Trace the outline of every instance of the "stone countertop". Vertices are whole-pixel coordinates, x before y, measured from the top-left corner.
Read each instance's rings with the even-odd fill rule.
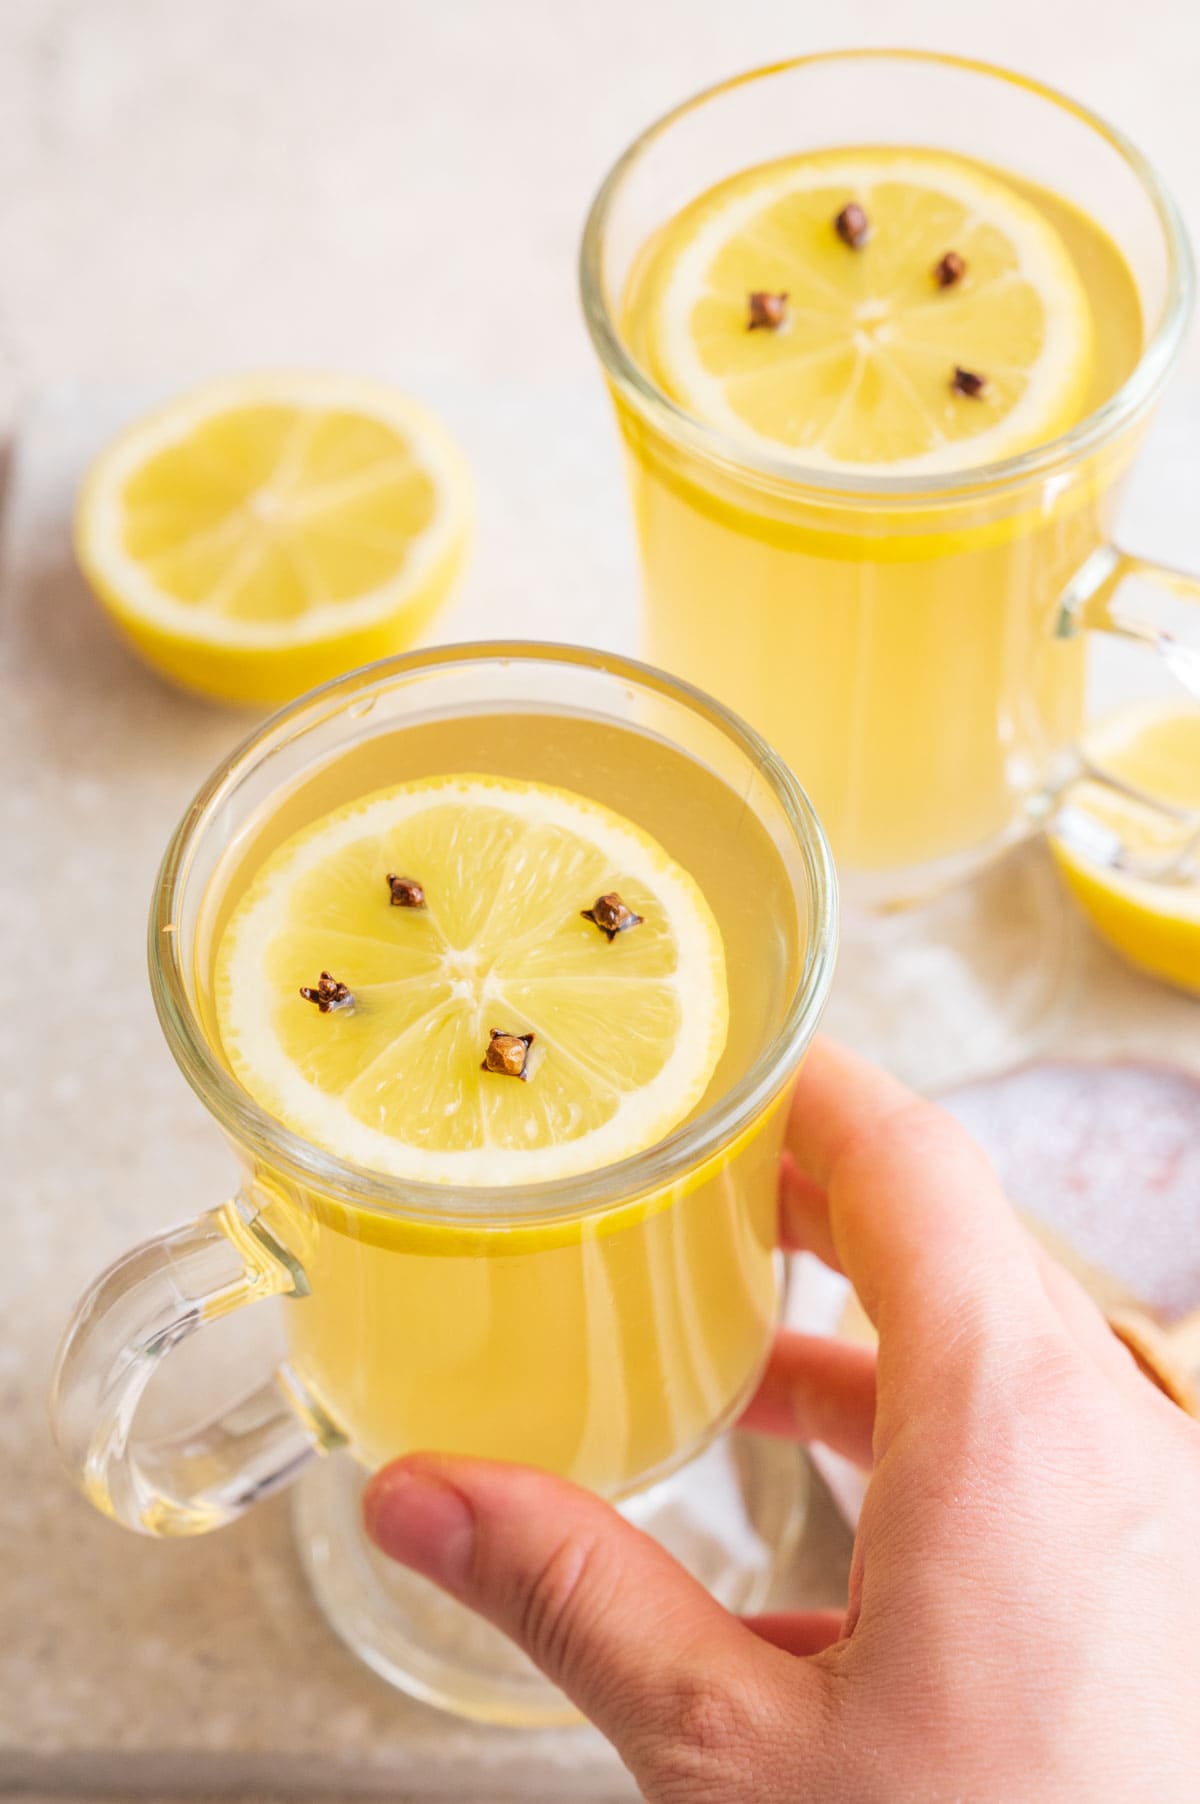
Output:
[[[0,1279],[0,1793],[44,1797],[256,1798],[615,1799],[631,1795],[613,1756],[588,1731],[526,1735],[468,1729],[401,1699],[344,1653],[306,1598],[280,1499],[219,1536],[187,1544],[148,1543],[112,1530],[66,1488],[47,1442],[43,1406],[49,1358],[72,1297],[104,1261],[154,1226],[209,1204],[230,1186],[231,1159],[161,1046],[145,980],[142,924],[166,836],[197,784],[249,722],[169,692],[126,655],[84,593],[70,561],[66,522],[82,462],[124,416],[171,387],[227,367],[282,361],[359,368],[397,379],[439,405],[465,442],[481,481],[476,559],[441,636],[510,631],[627,647],[633,634],[632,562],[615,448],[574,298],[574,244],[586,199],[615,151],[660,108],[720,74],[799,48],[890,36],[883,0],[849,0],[835,15],[777,0],[731,8],[703,0],[612,0],[600,10],[518,0],[432,8],[407,0],[261,0],[165,9],[148,0],[47,0],[0,17],[0,241],[7,247],[0,310],[0,419],[17,429],[0,572],[0,917],[0,1124],[6,1151],[8,1243]],[[904,23],[909,40],[1016,61],[1116,116],[1173,178],[1186,210],[1200,219],[1200,122],[1178,0],[1102,0],[1050,10],[1039,0],[951,9],[944,0],[912,0]],[[1195,1052],[1196,1009],[1124,972],[1080,930],[1074,989],[1057,1022],[1055,1046]],[[1193,508],[1200,421],[1177,410],[1130,501],[1135,544],[1186,563],[1200,558]],[[847,1537],[824,1502],[796,1586],[815,1598],[837,1596]]]

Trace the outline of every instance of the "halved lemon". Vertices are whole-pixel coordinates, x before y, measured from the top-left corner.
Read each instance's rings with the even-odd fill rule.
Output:
[[[766,450],[799,452],[812,467],[909,473],[945,471],[981,464],[1052,438],[1080,416],[1092,372],[1092,315],[1082,281],[1057,231],[1031,201],[978,166],[944,153],[863,149],[805,155],[747,171],[702,196],[667,227],[636,282],[629,327],[633,348],[659,384],[690,412]],[[748,298],[755,292],[787,295],[784,323],[776,330],[748,330]],[[851,202],[865,211],[870,234],[857,250],[839,238],[833,222]],[[954,285],[938,286],[934,268],[952,250],[966,268]],[[955,369],[984,380],[978,395],[955,389]]]
[[[218,948],[214,995],[222,1043],[235,1076],[271,1114],[307,1138],[359,1164],[412,1179],[463,1185],[531,1183],[605,1166],[655,1143],[690,1114],[706,1092],[726,1041],[728,1008],[722,935],[697,883],[640,828],[592,801],[559,788],[460,774],[380,791],[324,817],[288,841],[265,863],[232,915]],[[524,1076],[482,1069],[493,1032],[531,1039]],[[613,892],[641,923],[609,936],[582,913]],[[322,970],[350,996],[324,1012],[299,991],[316,987]],[[393,906],[389,876],[417,880],[425,906]]]
[[[349,668],[410,647],[446,593],[463,557],[469,533],[472,485],[464,458],[446,429],[424,406],[376,383],[332,376],[276,373],[213,382],[132,425],[101,453],[88,474],[77,507],[74,542],[83,572],[127,638],[151,666],[185,687],[233,703],[278,703]]]
[[[1126,708],[1088,731],[1082,746],[1091,765],[1126,787],[1123,791],[1085,776],[1064,794],[1050,842],[1069,888],[1102,938],[1139,969],[1200,996],[1200,708],[1184,703]]]

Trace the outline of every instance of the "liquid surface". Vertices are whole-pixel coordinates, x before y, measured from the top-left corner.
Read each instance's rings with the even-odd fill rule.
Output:
[[[806,154],[740,173],[706,192],[658,230],[634,264],[623,306],[624,333],[635,356],[671,397],[702,419],[812,465],[913,471],[970,467],[1019,452],[1066,431],[1114,393],[1135,366],[1144,339],[1139,296],[1129,267],[1108,234],[1072,204],[1037,185],[975,160],[919,148],[852,148]],[[779,320],[751,330],[747,307],[751,293],[779,296]],[[846,206],[860,207],[863,236],[855,248],[834,225]],[[956,387],[956,368],[983,380],[978,394]],[[944,283],[935,272],[948,252],[959,266]]]
[[[724,1051],[693,1116],[739,1081],[779,1027],[794,991],[803,951],[792,886],[779,854],[750,807],[715,774],[656,737],[577,715],[529,713],[430,721],[367,739],[283,792],[240,834],[213,875],[197,935],[196,985],[201,1012],[214,1047],[221,1048],[221,1031],[213,1001],[216,955],[232,913],[263,865],[286,841],[324,815],[398,781],[410,782],[464,769],[571,789],[613,810],[651,836],[695,881],[712,912],[724,946],[730,1020]]]

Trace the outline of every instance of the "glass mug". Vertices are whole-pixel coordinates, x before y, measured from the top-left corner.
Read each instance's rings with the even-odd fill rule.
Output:
[[[589,213],[581,251],[582,304],[618,415],[641,551],[648,657],[718,695],[753,723],[803,778],[831,840],[847,897],[870,907],[920,899],[968,875],[1048,819],[1061,786],[1081,768],[1074,747],[1084,715],[1084,633],[1099,630],[1156,646],[1180,680],[1200,696],[1199,580],[1116,550],[1110,537],[1123,479],[1179,353],[1192,301],[1192,262],[1177,211],[1143,158],[1118,132],[1053,90],[988,65],[928,53],[867,50],[816,55],[750,73],[701,94],[651,126],[612,168]],[[801,456],[760,451],[691,416],[659,389],[627,348],[620,318],[630,272],[648,239],[694,197],[737,171],[803,150],[873,144],[943,148],[1003,166],[1072,201],[1107,230],[1128,260],[1147,326],[1140,361],[1116,394],[1063,437],[986,467],[941,476],[867,476],[805,468]],[[1085,853],[1096,846],[1086,821],[1065,822]]]
[[[429,1447],[542,1463],[629,1504],[651,1533],[660,1504],[676,1524],[674,1550],[690,1558],[679,1509],[698,1455],[738,1413],[759,1375],[782,1301],[776,1240],[776,1166],[788,1087],[824,1007],[836,950],[835,878],[820,826],[798,783],[757,735],[709,699],[639,664],[564,647],[459,646],[401,657],[339,679],[283,710],[237,749],[197,795],[170,844],[158,879],[149,932],[150,977],[161,1026],[183,1073],[231,1142],[243,1175],[234,1199],[124,1255],[81,1300],[59,1355],[51,1404],[56,1437],[71,1471],[93,1504],[131,1529],[174,1536],[213,1530],[311,1467],[319,1468],[301,1503],[302,1551],[334,1627],[380,1672],[426,1699],[483,1718],[556,1720],[566,1707],[546,1683],[491,1645],[464,1668],[460,1632],[403,1589],[411,1575],[371,1568],[355,1502],[369,1468],[400,1452]],[[531,1187],[454,1191],[359,1169],[299,1137],[266,1114],[229,1074],[205,1022],[204,973],[216,877],[268,820],[286,821],[279,838],[331,805],[396,778],[444,772],[465,738],[487,771],[583,788],[671,846],[681,833],[680,800],[706,785],[689,831],[712,844],[701,886],[729,884],[731,836],[759,831],[779,874],[777,936],[793,947],[790,986],[769,991],[769,1021],[728,1090],[658,1145],[608,1168]],[[268,1297],[286,1298],[287,1358],[226,1412],[167,1436],[140,1431],[142,1396],[175,1347],[215,1319]],[[795,1467],[747,1476],[746,1526],[785,1544],[799,1507]],[[736,1541],[714,1568],[711,1526],[698,1536],[693,1567],[737,1602],[758,1595],[765,1574],[740,1572]],[[610,751],[580,770],[571,734],[608,729]],[[531,717],[530,732],[487,732],[488,717]],[[746,930],[751,950],[773,937],[761,918]],[[730,985],[757,980],[730,952]]]

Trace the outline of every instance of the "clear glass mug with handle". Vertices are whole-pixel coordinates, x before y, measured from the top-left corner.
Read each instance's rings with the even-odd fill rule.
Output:
[[[829,834],[848,901],[885,907],[925,898],[961,881],[1054,817],[1061,787],[1082,767],[1076,744],[1084,719],[1084,635],[1096,631],[1155,647],[1182,684],[1200,696],[1200,579],[1123,552],[1111,540],[1123,480],[1179,354],[1192,302],[1192,260],[1176,208],[1143,157],[1113,128],[1055,91],[997,68],[933,53],[870,50],[821,54],[755,71],[700,94],[650,127],[613,167],[590,210],[580,255],[584,313],[617,410],[640,543],[648,657],[714,693],[757,725],[804,780]],[[802,150],[869,145],[942,149],[991,163],[1070,201],[1111,235],[1136,281],[1145,328],[1140,358],[1114,394],[1063,436],[988,466],[935,475],[844,474],[738,438],[685,411],[658,386],[630,349],[622,308],[642,248],[679,209],[723,178]],[[1081,848],[1120,864],[1126,849],[1076,814],[1055,827],[1078,837]]]
[[[821,829],[799,785],[758,736],[710,700],[638,664],[561,647],[463,646],[406,656],[342,678],[285,709],[241,746],[200,791],[168,847],[152,906],[150,976],[162,1030],[183,1073],[231,1143],[243,1175],[234,1198],[127,1253],[80,1301],[58,1357],[50,1410],[66,1464],[92,1503],[125,1526],[159,1536],[209,1532],[306,1473],[297,1498],[301,1554],[332,1625],[378,1672],[427,1701],[486,1720],[548,1721],[570,1714],[564,1699],[494,1633],[372,1553],[360,1530],[357,1497],[371,1467],[402,1451],[433,1447],[544,1464],[617,1499],[736,1607],[754,1607],[802,1515],[802,1474],[790,1452],[720,1439],[756,1382],[783,1302],[776,1244],[776,1166],[788,1087],[825,1004],[836,947],[836,884]],[[236,1082],[219,1051],[204,992],[227,860],[271,817],[299,824],[378,785],[379,749],[407,776],[445,774],[446,746],[465,737],[493,773],[577,786],[668,843],[683,830],[711,842],[702,887],[737,884],[728,850],[759,833],[777,878],[775,919],[745,930],[755,971],[730,959],[730,980],[770,995],[763,1033],[747,1041],[747,1066],[693,1118],[646,1152],[603,1169],[526,1188],[455,1190],[393,1178],[343,1161],[273,1120]],[[145,1426],[150,1380],[188,1416],[192,1391],[172,1385],[172,1352],[217,1319],[267,1298],[284,1298],[287,1356],[223,1412],[165,1435]],[[575,723],[610,750],[592,766],[571,751]],[[689,827],[677,810],[702,780],[705,803]],[[705,1515],[718,1488],[727,1505],[724,1521]],[[524,721],[528,731],[495,732],[495,719]],[[767,941],[793,950],[768,963]]]

